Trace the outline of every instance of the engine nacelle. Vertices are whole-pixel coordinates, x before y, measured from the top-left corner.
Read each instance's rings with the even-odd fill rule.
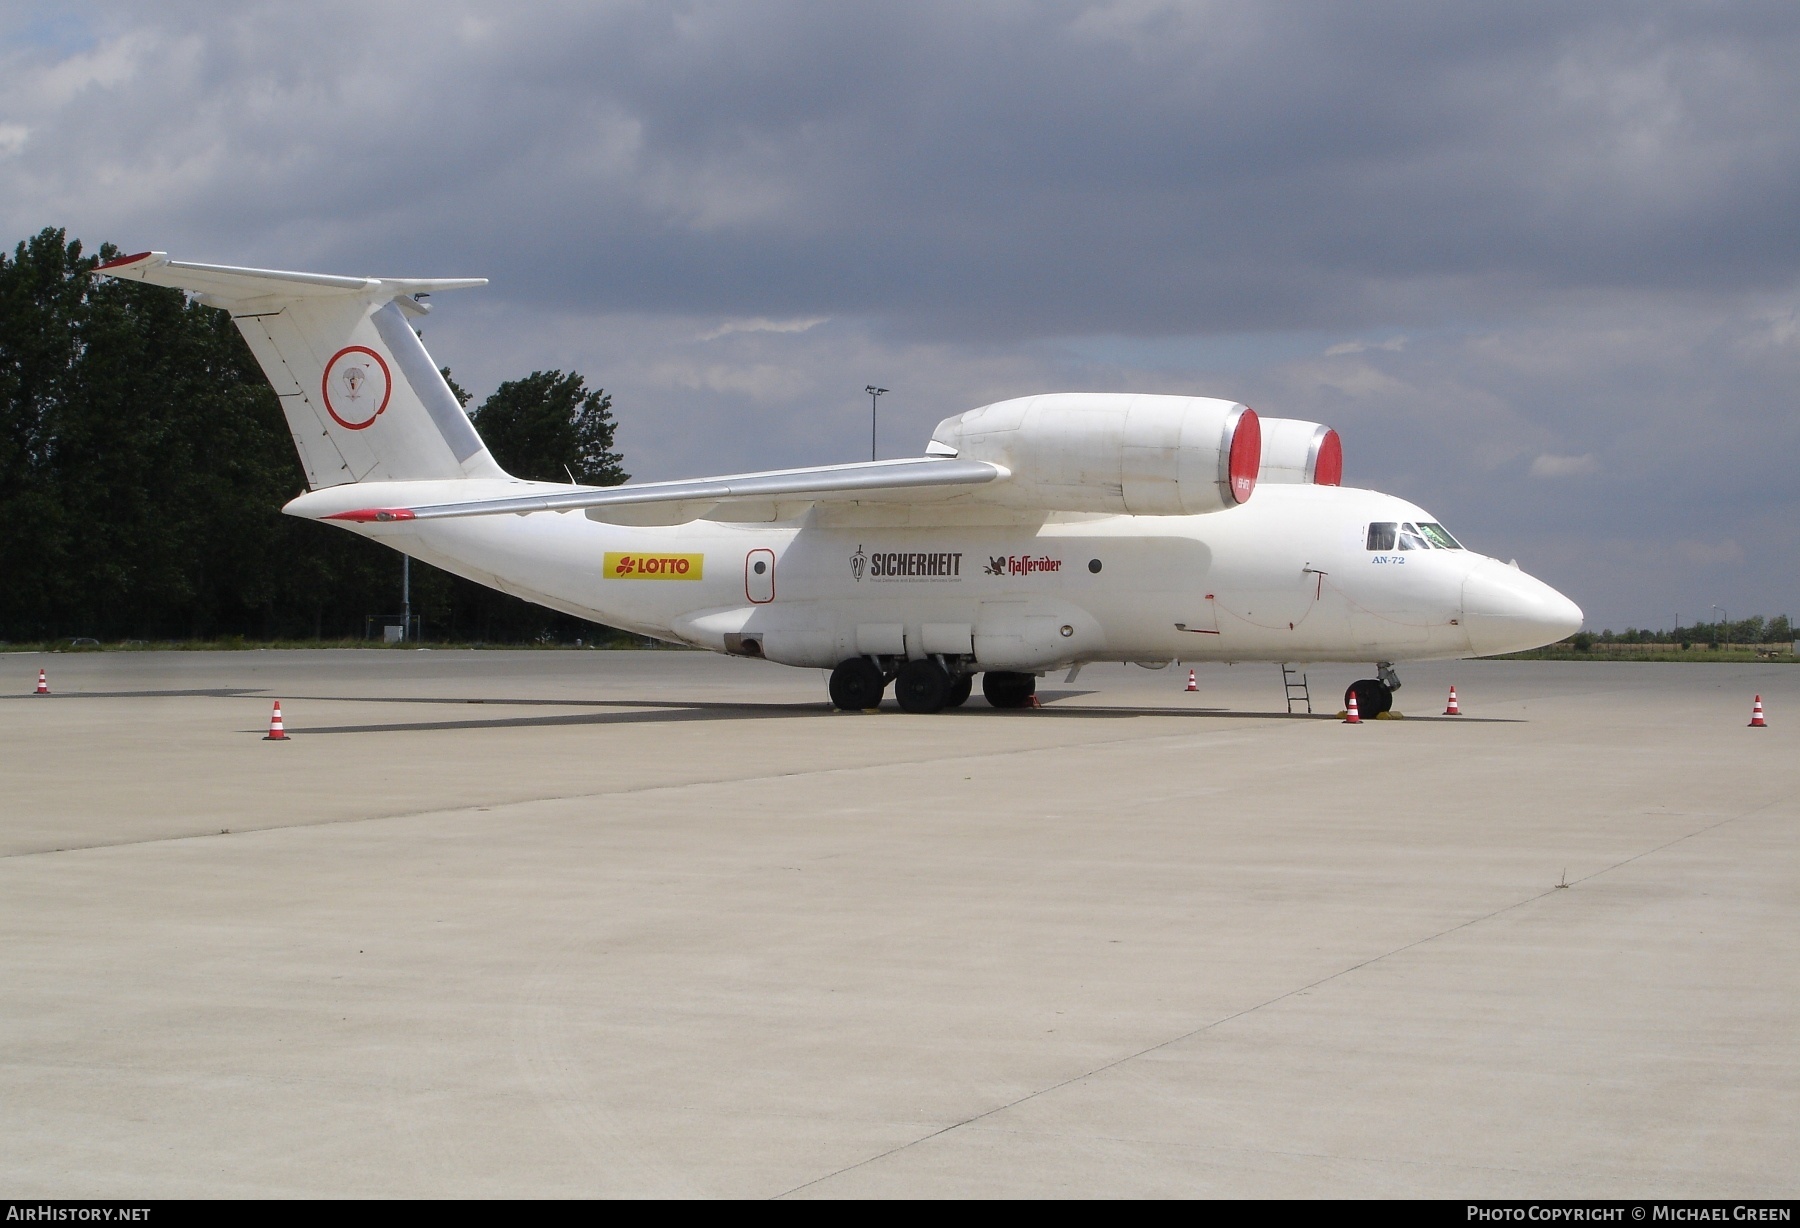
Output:
[[[1336,431],[1320,424],[1298,420],[1265,417],[1260,420],[1262,436],[1262,457],[1258,480],[1266,483],[1341,485],[1343,460],[1341,442]]]
[[[1263,449],[1257,415],[1243,404],[1216,399],[1144,394],[1048,394],[995,403],[943,420],[934,432],[928,453],[989,462],[1007,467],[1012,477],[981,491],[980,501],[1051,510],[1160,515],[1188,515],[1222,510],[1245,502],[1254,490]]]

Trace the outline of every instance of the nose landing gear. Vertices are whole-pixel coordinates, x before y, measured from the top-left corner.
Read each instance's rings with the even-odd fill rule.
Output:
[[[1391,662],[1379,662],[1377,666],[1378,678],[1359,680],[1351,684],[1345,692],[1345,707],[1348,708],[1351,696],[1355,696],[1360,716],[1369,720],[1390,711],[1393,705],[1393,693],[1400,688],[1401,682]]]

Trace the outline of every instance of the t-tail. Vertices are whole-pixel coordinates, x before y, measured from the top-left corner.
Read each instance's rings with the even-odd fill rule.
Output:
[[[228,310],[278,396],[312,490],[363,482],[505,478],[412,327],[411,319],[430,310],[414,296],[485,284],[485,279],[402,279],[350,277],[209,265],[171,260],[166,254],[149,251],[101,264],[95,273],[193,292],[202,304]]]
[[[311,489],[284,506],[285,513],[385,535],[398,522],[581,510],[589,520],[641,527],[682,524],[748,503],[761,518],[772,505],[787,519],[820,502],[912,501],[957,496],[974,487],[1001,487],[1010,470],[996,462],[936,455],[610,487],[531,481],[511,477],[495,462],[409,322],[429,310],[419,299],[432,292],[483,285],[486,279],[406,279],[351,277],[211,265],[172,260],[164,253],[147,252],[108,261],[95,274],[186,290],[204,305],[228,310],[280,399]],[[440,554],[439,565],[459,571],[456,559]]]

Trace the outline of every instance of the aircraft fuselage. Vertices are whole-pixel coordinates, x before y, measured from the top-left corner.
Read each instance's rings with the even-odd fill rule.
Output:
[[[1376,492],[1341,488],[1343,450],[1334,430],[1316,422],[1262,417],[1236,400],[1170,394],[1065,392],[1012,397],[944,418],[921,456],[603,487],[526,481],[508,474],[483,442],[411,323],[431,310],[425,297],[481,280],[353,277],[194,263],[149,250],[107,261],[94,274],[181,289],[231,314],[280,401],[310,487],[284,510],[358,531],[449,571],[566,613],[667,640],[799,666],[831,667],[830,697],[840,709],[876,706],[890,681],[902,708],[919,713],[964,703],[977,673],[990,704],[1020,707],[1043,671],[1093,661],[1375,661],[1381,677],[1352,685],[1380,705],[1397,684],[1383,663],[1501,653],[1550,643],[1579,628],[1581,612],[1563,596],[1517,569],[1467,551],[1417,506]]]
[[[897,661],[938,656],[965,668],[1037,672],[1090,661],[1409,661],[1485,655],[1537,646],[1577,630],[1581,612],[1561,594],[1511,566],[1463,549],[1369,549],[1371,522],[1425,522],[1432,517],[1403,499],[1351,488],[1269,484],[1243,507],[1197,516],[1056,514],[1020,524],[894,524],[890,511],[816,510],[801,521],[775,524],[698,521],[671,527],[626,527],[555,512],[357,527],[359,531],[449,570],[567,613],[662,639],[794,665],[829,667],[851,656]]]

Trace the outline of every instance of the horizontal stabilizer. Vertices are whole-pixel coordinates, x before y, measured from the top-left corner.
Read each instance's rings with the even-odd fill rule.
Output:
[[[624,515],[627,510],[679,504],[687,520],[735,503],[926,502],[1010,476],[1004,467],[986,462],[920,457],[610,487],[557,486],[531,494],[402,506],[341,506],[353,492],[349,488],[333,491],[330,502],[342,510],[332,510],[319,492],[290,504],[288,511],[321,519],[357,522],[389,522],[549,511],[586,511],[592,518],[606,520],[615,512],[630,523],[644,522]]]
[[[356,295],[379,299],[487,285],[485,278],[441,279],[407,279],[340,276],[300,272],[233,267],[172,260],[163,252],[147,252],[121,257],[96,267],[95,273],[198,293],[222,306],[265,298],[301,299]]]

